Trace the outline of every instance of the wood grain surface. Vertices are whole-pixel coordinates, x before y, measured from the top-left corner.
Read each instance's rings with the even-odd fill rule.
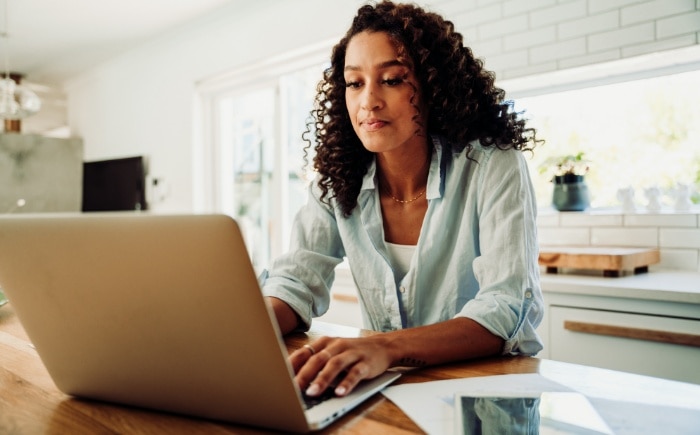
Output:
[[[660,261],[659,249],[647,248],[605,247],[557,246],[555,247],[540,247],[539,258],[539,264],[548,268],[548,270],[558,268],[587,269],[609,271],[618,271],[633,270],[647,267]]]
[[[267,433],[264,430],[99,402],[72,398],[62,393],[56,388],[20,324],[10,304],[0,308],[0,434],[239,434]],[[700,386],[524,356],[503,356],[406,371],[396,384],[507,374],[537,373],[575,389],[584,389],[599,397],[604,397],[655,400],[668,406],[673,400],[686,400],[700,397]],[[398,407],[381,394],[377,394],[340,420],[319,433],[366,434],[372,433],[393,434],[423,433],[421,429]],[[289,350],[294,349],[323,335],[354,337],[373,333],[349,327],[315,322],[310,332],[290,336],[285,340]]]

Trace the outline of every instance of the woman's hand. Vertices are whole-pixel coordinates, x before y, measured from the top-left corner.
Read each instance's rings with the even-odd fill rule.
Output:
[[[348,394],[361,380],[376,377],[392,366],[418,367],[499,354],[503,350],[504,340],[494,335],[474,320],[462,317],[430,325],[375,334],[359,338],[339,338],[323,337],[293,352],[289,358],[296,375],[296,382],[307,395],[314,396],[321,394],[340,376],[335,392],[339,397]]]
[[[339,382],[335,388],[335,395],[342,396],[348,394],[361,380],[375,377],[383,373],[392,365],[392,361],[387,343],[382,334],[378,334],[370,337],[354,338],[339,338],[323,337],[293,352],[290,356],[290,361],[296,374],[295,380],[303,391],[310,396],[316,396],[322,393],[338,378]]]

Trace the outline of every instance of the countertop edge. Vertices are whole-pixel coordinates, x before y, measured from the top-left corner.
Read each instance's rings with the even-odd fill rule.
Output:
[[[543,293],[564,293],[639,299],[683,303],[700,304],[700,272],[695,272],[675,270],[653,270],[646,273],[616,277],[609,277],[567,274],[553,274],[542,271],[540,279]]]

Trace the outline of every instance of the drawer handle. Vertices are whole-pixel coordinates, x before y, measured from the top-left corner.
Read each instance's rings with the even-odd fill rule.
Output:
[[[700,347],[700,335],[673,332],[645,329],[625,327],[574,321],[564,321],[564,328],[570,331],[593,334],[621,337],[666,343],[696,347]]]

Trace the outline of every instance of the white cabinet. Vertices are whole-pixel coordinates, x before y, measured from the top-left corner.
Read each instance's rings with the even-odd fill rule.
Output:
[[[549,331],[550,359],[595,366],[689,382],[700,383],[700,348],[692,345],[694,341],[700,340],[700,320],[683,319],[650,315],[557,306],[549,306]]]
[[[643,276],[608,278],[560,276],[543,276],[543,293],[545,301],[545,317],[539,329],[546,348],[539,356],[550,359],[623,371],[700,384],[700,274],[650,274]]]

